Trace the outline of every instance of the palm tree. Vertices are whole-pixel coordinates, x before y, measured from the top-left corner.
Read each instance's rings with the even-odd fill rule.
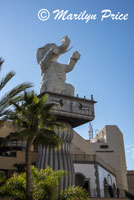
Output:
[[[27,142],[26,149],[26,192],[27,198],[28,200],[32,200],[33,199],[32,194],[32,182],[31,163],[31,148],[33,144],[39,145],[37,144],[39,144],[47,146],[47,145],[55,147],[59,147],[60,143],[61,145],[61,140],[56,135],[54,131],[55,126],[63,126],[58,122],[56,120],[55,115],[50,112],[50,111],[54,105],[54,104],[46,104],[47,96],[43,96],[42,98],[37,97],[37,96],[33,91],[31,92],[25,92],[22,98],[24,100],[20,103],[16,103],[12,102],[13,106],[14,106],[14,110],[7,115],[6,118],[7,119],[12,121],[15,128],[17,128],[16,132],[11,133],[6,137],[6,141],[13,140],[24,140]]]
[[[33,86],[29,83],[23,83],[18,85],[12,89],[2,97],[1,96],[0,103],[0,117],[4,116],[5,115],[9,112],[8,108],[11,104],[11,99],[12,101],[12,102],[16,102],[20,100],[21,96],[19,94],[26,89],[31,87]],[[7,73],[5,77],[0,80],[0,91],[4,88],[9,81],[15,76],[15,73],[11,71],[12,72]],[[4,61],[0,58],[0,72],[2,68],[2,65]]]
[[[87,192],[84,188],[77,186],[78,187],[70,186],[66,189],[59,192],[58,187],[59,187],[59,183],[61,178],[66,175],[66,172],[62,170],[54,171],[49,167],[45,169],[41,169],[39,172],[38,169],[33,166],[31,168],[32,172],[33,184],[33,199],[36,200],[79,200],[88,200],[89,196],[88,191]],[[0,188],[0,197],[4,197],[9,198],[16,199],[16,195],[18,200],[26,200],[26,186],[25,184],[26,180],[26,176],[25,172],[20,174],[19,175],[15,174],[14,175],[5,182],[4,178],[3,180],[4,173],[1,178],[1,182],[4,182],[2,186]]]

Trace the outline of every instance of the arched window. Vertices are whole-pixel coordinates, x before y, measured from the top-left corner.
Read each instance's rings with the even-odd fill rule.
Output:
[[[110,174],[108,174],[107,177],[107,181],[108,185],[112,185],[111,186],[113,185],[112,180],[112,178]]]

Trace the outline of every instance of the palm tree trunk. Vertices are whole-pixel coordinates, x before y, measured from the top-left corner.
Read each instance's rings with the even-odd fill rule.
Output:
[[[32,193],[32,179],[31,164],[31,151],[32,141],[30,140],[27,141],[26,154],[26,194],[27,200],[33,200]]]

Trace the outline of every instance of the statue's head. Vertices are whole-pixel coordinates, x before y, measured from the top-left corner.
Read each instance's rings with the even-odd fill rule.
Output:
[[[46,45],[42,47],[37,50],[37,60],[38,64],[40,63],[41,59],[43,59],[44,56],[48,54],[49,51],[53,52],[52,53],[52,61],[56,61],[60,55],[64,54],[65,53],[71,49],[68,49],[70,42],[70,38],[69,40],[68,36],[66,36],[62,38],[61,41],[62,44],[59,46],[54,43],[46,44]]]

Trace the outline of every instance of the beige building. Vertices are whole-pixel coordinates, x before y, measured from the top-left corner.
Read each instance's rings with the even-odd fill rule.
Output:
[[[70,151],[74,166],[75,172],[75,184],[80,185],[86,188],[89,192],[91,197],[113,197],[110,195],[114,195],[114,198],[118,196],[116,189],[119,188],[120,190],[120,196],[125,196],[125,190],[134,195],[134,171],[127,171],[126,164],[123,136],[121,132],[117,126],[106,126],[91,140],[86,140],[82,138],[79,134],[74,131],[74,136],[72,141],[70,145]],[[5,147],[1,147],[0,152],[0,169],[6,172],[7,176],[10,176],[13,172],[17,170],[13,165],[17,163],[20,164],[25,163],[25,150],[26,146],[25,142],[11,142]],[[11,132],[14,130],[8,122],[0,130],[0,141]],[[37,151],[34,151],[33,147],[32,156],[32,162],[36,164],[37,155]],[[112,192],[113,193],[109,194],[109,189],[112,188]]]
[[[17,141],[19,142],[13,141],[9,143],[5,146],[0,146],[0,170],[4,171],[7,177],[10,177],[13,172],[17,170],[17,168],[13,165],[17,164],[21,164],[20,165],[25,163],[25,154],[26,144],[23,140],[23,142]],[[12,125],[11,127],[11,123],[5,123],[3,127],[1,128],[0,129],[0,144],[5,136],[6,137],[9,133],[14,131]],[[37,152],[37,151],[32,150],[32,162],[34,163],[36,162]]]
[[[127,169],[125,155],[124,145],[123,136],[121,132],[117,126],[105,126],[96,136],[91,142],[89,146],[90,146],[90,151],[91,153],[95,153],[97,155],[110,165],[110,166],[116,170],[117,182],[117,187],[120,187],[118,188],[128,190],[127,178],[126,173],[127,175]]]
[[[82,155],[84,156],[90,155],[90,157],[95,155],[98,160],[97,162],[100,166],[98,168],[98,175],[101,180],[98,181],[100,185],[99,185],[97,189],[99,189],[102,194],[104,189],[105,191],[105,183],[104,183],[107,178],[108,174],[110,174],[112,182],[107,184],[114,186],[113,185],[120,189],[120,195],[124,195],[124,191],[129,191],[127,177],[130,177],[127,173],[127,168],[126,163],[124,146],[123,135],[117,126],[110,126],[110,125],[105,127],[91,140],[85,140],[79,135],[75,132],[71,146],[71,154],[79,155],[79,163],[81,163]],[[82,169],[81,173],[85,174],[84,170],[84,166],[81,165],[80,169]],[[134,185],[131,180],[132,185],[130,184],[129,183],[129,187],[134,187]],[[132,172],[130,176],[132,180]],[[87,162],[86,158],[85,156],[85,161]],[[81,159],[80,157],[81,154]]]
[[[133,196],[134,194],[134,170],[128,170],[127,173],[128,189],[128,190]]]

